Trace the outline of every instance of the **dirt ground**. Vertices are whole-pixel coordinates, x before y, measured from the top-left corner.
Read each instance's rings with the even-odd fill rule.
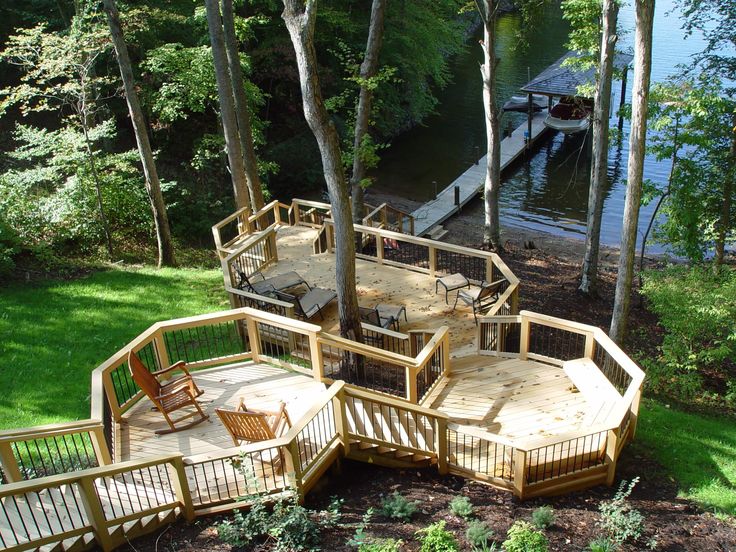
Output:
[[[584,551],[591,540],[600,535],[598,507],[601,501],[612,497],[617,488],[599,487],[558,497],[520,502],[509,493],[456,477],[440,477],[434,469],[400,471],[347,461],[342,466],[342,476],[333,474],[308,497],[307,506],[317,509],[325,508],[333,495],[345,498],[340,526],[322,532],[322,550],[356,550],[346,544],[368,507],[379,508],[382,496],[395,490],[420,503],[420,511],[410,524],[392,523],[376,514],[367,531],[373,536],[399,538],[407,542],[403,550],[419,550],[419,544],[413,537],[416,530],[442,519],[460,540],[463,550],[471,550],[464,537],[467,524],[449,513],[447,506],[454,496],[465,495],[472,501],[477,517],[490,525],[500,544],[512,522],[519,519],[529,520],[533,510],[543,504],[551,504],[555,511],[555,524],[545,531],[553,551]],[[583,243],[575,240],[568,242],[553,236],[509,232],[504,234],[504,260],[521,280],[521,308],[608,328],[615,284],[615,251],[604,251],[600,283],[600,299],[587,299],[576,290]],[[623,455],[618,467],[618,480],[642,477],[631,496],[631,504],[645,516],[646,534],[641,541],[623,550],[648,550],[647,541],[656,540],[656,551],[736,551],[736,531],[733,521],[723,521],[710,514],[702,512],[691,502],[677,498],[677,485],[633,442]],[[215,525],[218,518],[205,518],[190,526],[182,523],[134,542],[130,549],[139,551],[226,552],[233,549],[218,540]],[[628,351],[651,351],[660,341],[655,317],[640,304],[637,295],[632,303]],[[461,215],[444,225],[450,232],[447,241],[478,247],[482,238],[477,222]],[[524,242],[531,240],[535,243],[535,249],[524,249]],[[257,551],[271,550],[267,544],[251,548]]]

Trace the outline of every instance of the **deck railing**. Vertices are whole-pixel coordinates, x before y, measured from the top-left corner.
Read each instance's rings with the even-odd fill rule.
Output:
[[[0,486],[0,544],[4,549],[15,550],[36,549],[46,544],[54,544],[75,539],[83,539],[91,534],[103,550],[110,550],[145,530],[144,518],[154,516],[153,522],[156,527],[162,520],[171,521],[181,512],[190,520],[194,520],[194,511],[184,475],[181,454],[155,457],[144,461],[125,462]]]
[[[414,235],[414,217],[410,214],[406,213],[387,204],[388,203],[384,203],[371,210],[362,220],[362,225],[375,228],[390,230],[396,232]]]
[[[612,482],[618,457],[625,442],[634,438],[644,373],[600,328],[522,310],[518,316],[494,316],[480,318],[478,349],[479,354],[538,361],[550,365],[550,370],[559,370],[568,360],[587,359],[618,392],[620,397],[610,407],[610,412],[592,425],[585,424],[577,431],[561,436],[514,442],[516,451],[515,482],[516,492],[521,496],[531,496],[562,491],[585,483]]]

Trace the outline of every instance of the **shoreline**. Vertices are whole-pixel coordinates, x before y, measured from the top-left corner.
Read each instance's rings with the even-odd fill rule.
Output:
[[[585,246],[585,239],[563,236],[547,232],[517,227],[501,226],[501,241],[505,250],[525,250],[559,258],[569,263],[582,263]],[[478,223],[479,217],[482,221],[482,203],[471,203],[458,213],[453,215],[442,224],[449,233],[439,241],[478,248],[483,242],[483,226]],[[384,202],[405,212],[412,212],[424,203],[412,200],[374,189],[368,188],[365,201],[377,205]],[[600,268],[605,269],[617,269],[620,251],[619,247],[600,245]],[[645,260],[648,264],[663,260],[657,255],[646,255]],[[530,242],[534,245],[530,248],[524,246]]]

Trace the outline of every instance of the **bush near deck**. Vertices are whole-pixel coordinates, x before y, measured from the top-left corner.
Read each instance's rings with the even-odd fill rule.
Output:
[[[670,395],[680,400],[717,398],[736,406],[736,384],[731,377],[736,368],[736,270],[726,267],[717,274],[708,266],[696,266],[692,267],[676,266],[662,270],[645,272],[642,292],[649,302],[649,307],[658,317],[665,334],[657,357],[640,359],[647,373],[647,386],[656,393]],[[706,391],[703,384],[706,375],[709,380]],[[720,392],[718,397],[712,395],[713,390]]]
[[[0,289],[0,429],[23,427],[86,418],[90,415],[90,373],[101,363],[152,324],[158,321],[228,309],[229,304],[222,288],[222,277],[219,270],[181,269],[118,268],[94,273],[88,277],[70,281],[53,281],[30,285],[18,285]]]

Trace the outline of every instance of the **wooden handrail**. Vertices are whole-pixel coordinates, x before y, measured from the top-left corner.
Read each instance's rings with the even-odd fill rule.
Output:
[[[510,447],[517,448],[517,443],[510,439],[497,434],[491,433],[479,427],[456,424],[457,423],[448,422],[447,429],[460,433],[472,436],[481,439]]]

